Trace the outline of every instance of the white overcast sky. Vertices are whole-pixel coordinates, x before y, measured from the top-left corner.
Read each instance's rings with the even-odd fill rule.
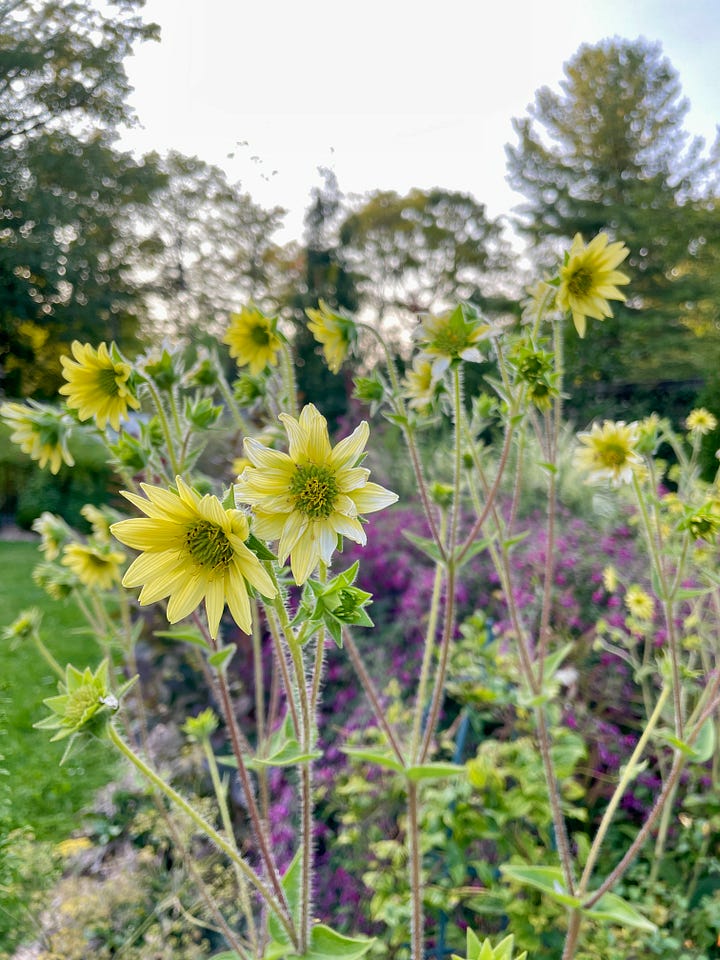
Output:
[[[161,43],[144,44],[126,64],[135,90],[131,98],[141,126],[123,136],[121,145],[139,152],[176,149],[224,167],[232,180],[239,180],[259,203],[287,207],[286,226],[279,240],[299,238],[311,188],[319,182],[318,166],[333,168],[342,191],[351,195],[382,189],[440,186],[473,194],[493,217],[508,214],[521,199],[506,183],[505,144],[515,141],[510,118],[524,116],[540,85],[558,86],[565,64],[581,45],[613,36],[657,41],[679,74],[683,91],[692,104],[686,128],[712,143],[720,117],[720,0],[433,0],[148,0],[144,18],[161,24]]]

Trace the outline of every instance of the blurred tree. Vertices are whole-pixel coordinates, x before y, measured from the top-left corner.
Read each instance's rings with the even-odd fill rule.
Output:
[[[303,248],[292,247],[286,250],[285,292],[281,297],[283,313],[293,325],[293,338],[300,403],[313,402],[328,419],[332,427],[347,412],[352,386],[352,363],[345,364],[339,374],[331,374],[321,354],[321,350],[307,327],[306,307],[315,308],[321,298],[332,308],[352,314],[358,309],[359,304],[353,275],[347,266],[338,237],[339,224],[345,212],[344,199],[334,174],[326,168],[320,168],[322,184],[313,190],[305,218],[305,242]]]
[[[218,332],[230,312],[235,311],[252,299],[259,306],[272,309],[274,292],[279,282],[279,248],[270,239],[280,225],[284,212],[279,206],[268,210],[257,205],[239,184],[229,183],[225,172],[196,158],[173,152],[156,163],[166,178],[165,185],[155,195],[141,231],[140,249],[148,260],[148,269],[143,272],[144,287],[150,297],[151,308],[160,324],[163,318],[175,332],[183,332],[195,337]]]
[[[18,148],[1,150],[5,170],[0,207],[3,218],[0,228],[0,353],[7,394],[52,397],[61,381],[59,357],[74,339],[114,339],[125,349],[137,348],[136,331],[145,314],[134,274],[141,258],[132,225],[162,180],[154,166],[113,149],[104,133],[85,140],[60,131],[32,137]]]
[[[632,277],[627,304],[614,306],[614,318],[590,323],[586,343],[569,332],[566,341],[566,362],[574,403],[569,412],[582,425],[595,415],[635,417],[656,406],[671,417],[692,397],[708,372],[720,361],[718,332],[707,321],[719,289],[708,268],[720,226],[712,185],[719,160],[703,157],[701,139],[691,139],[682,126],[688,109],[676,73],[656,43],[614,39],[592,46],[583,45],[566,66],[559,93],[541,87],[526,118],[514,121],[519,144],[507,148],[511,184],[529,200],[519,208],[519,226],[541,255],[546,242],[556,251],[579,231],[586,241],[603,229],[626,244],[632,252],[622,268]]]
[[[142,309],[131,273],[137,257],[129,226],[163,179],[150,161],[137,161],[113,148],[115,126],[133,119],[125,98],[130,90],[123,62],[136,41],[158,37],[158,26],[143,24],[137,14],[145,0],[111,0],[103,7],[87,0],[0,0],[0,219],[0,367],[6,394],[53,396],[59,379],[57,357],[75,337],[115,338],[126,348],[131,348]]]
[[[485,309],[508,308],[509,302],[503,294],[503,274],[509,266],[509,247],[503,239],[501,224],[487,217],[484,205],[467,194],[439,189],[427,191],[415,188],[403,197],[392,191],[378,191],[367,196],[363,204],[345,219],[340,230],[340,240],[345,258],[356,276],[358,293],[365,305],[372,309],[380,324],[388,314],[406,332],[420,313],[447,309],[461,300],[470,300]]]
[[[41,134],[72,123],[74,128],[111,127],[130,119],[131,114],[126,99],[130,89],[123,62],[136,42],[160,38],[157,24],[144,24],[138,14],[146,0],[107,0],[105,13],[100,5],[89,0],[0,0],[0,143]]]

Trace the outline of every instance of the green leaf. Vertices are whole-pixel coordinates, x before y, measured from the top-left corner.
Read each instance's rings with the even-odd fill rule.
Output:
[[[693,753],[693,759],[700,763],[704,763],[711,759],[715,752],[716,740],[716,730],[715,721],[712,717],[707,719],[701,729],[692,749]]]
[[[208,662],[217,669],[220,673],[224,673],[228,666],[236,650],[236,644],[228,644],[228,645],[216,651],[208,657]]]
[[[367,761],[397,772],[402,772],[404,768],[400,762],[384,747],[373,748],[371,747],[362,748],[348,747],[346,746],[341,748],[342,752],[354,759]]]
[[[466,768],[462,765],[452,763],[436,762],[431,762],[418,765],[412,765],[406,768],[404,772],[406,777],[412,781],[416,782],[421,780],[436,779],[458,776],[466,773]]]
[[[552,678],[562,663],[574,647],[574,643],[568,643],[556,651],[545,658],[544,667],[544,676],[547,680]]]
[[[220,954],[213,955],[209,960],[240,960],[240,957],[238,953],[234,951],[224,952]]]
[[[555,901],[569,907],[576,908],[580,907],[582,901],[567,892],[561,868],[557,867],[511,865],[501,865],[500,870],[505,878],[520,884],[530,886],[541,891]]]
[[[657,926],[640,914],[637,910],[616,894],[606,892],[592,908],[581,911],[596,920],[603,920],[623,926],[630,927],[651,933],[657,930]]]
[[[466,551],[458,568],[459,569],[473,557],[487,549],[492,542],[493,542],[491,538],[484,538],[474,542]]]
[[[293,739],[284,743],[280,749],[267,757],[254,757],[246,761],[246,766],[250,769],[257,769],[263,767],[282,767],[298,765],[310,762],[322,756],[321,751],[303,751],[297,741]]]
[[[153,631],[156,637],[171,639],[189,643],[200,646],[206,649],[210,649],[209,644],[199,629],[192,627],[181,627],[181,628],[170,630],[163,630]]]
[[[503,546],[508,549],[510,549],[524,540],[529,535],[530,531],[526,530],[518,534],[507,539],[503,542]]]
[[[437,563],[442,563],[443,561],[441,554],[437,545],[434,540],[416,535],[408,531],[403,531],[404,537],[408,540],[422,552]]]
[[[297,926],[299,919],[301,888],[301,849],[298,849],[282,878],[281,885],[285,893],[291,914]],[[291,941],[286,930],[274,913],[270,912],[268,916],[268,933],[276,943],[285,945],[286,948],[291,945]]]
[[[340,934],[323,924],[317,924],[311,929],[309,949],[302,955],[292,954],[289,959],[296,960],[358,960],[365,955],[376,940],[364,938],[351,938]]]

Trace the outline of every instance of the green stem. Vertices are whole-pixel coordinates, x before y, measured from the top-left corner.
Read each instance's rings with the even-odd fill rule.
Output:
[[[407,409],[403,401],[400,381],[396,371],[394,358],[386,342],[377,330],[369,324],[358,323],[358,327],[366,328],[376,338],[382,348],[388,373],[392,387],[395,411],[404,424],[401,428],[407,445],[426,520],[432,537],[440,552],[442,559],[445,559],[445,548],[440,538],[422,467],[421,459],[415,439],[414,432],[409,423]]]
[[[301,766],[300,773],[301,805],[301,885],[300,908],[300,950],[305,953],[310,939],[313,884],[313,816],[312,785],[312,762],[308,761]],[[314,719],[311,715],[304,661],[300,645],[290,622],[279,587],[276,582],[277,591],[274,607],[288,648],[295,673],[296,688],[299,694],[301,725],[301,748],[307,753],[313,749],[315,737],[315,726]]]
[[[65,672],[57,661],[42,641],[37,631],[33,630],[33,638],[40,653],[57,676],[64,681],[66,676]]]
[[[229,840],[237,850],[233,827],[227,802],[226,791],[220,777],[215,756],[208,738],[202,739],[202,746],[208,767],[224,830]],[[246,879],[238,867],[234,863],[238,884],[238,888],[241,905],[248,927],[249,936],[254,952],[258,953],[258,945],[257,930],[255,925],[248,893]]]
[[[422,960],[424,953],[424,922],[421,859],[418,794],[418,783],[407,779],[408,819],[409,875],[411,894],[411,960]]]
[[[288,405],[290,414],[295,418],[299,415],[296,382],[290,350],[287,344],[283,342],[281,349],[281,367],[286,389]]]
[[[385,735],[398,762],[405,768],[406,764],[401,746],[392,728],[385,715],[379,695],[371,678],[363,662],[358,649],[348,629],[343,629],[343,635],[344,647],[348,653],[373,710],[374,716]]]
[[[250,436],[249,431],[246,423],[240,412],[239,408],[228,383],[221,369],[219,360],[216,360],[216,366],[218,374],[218,384],[221,394],[225,400],[232,417],[237,427],[244,436]]]
[[[206,835],[238,868],[255,888],[283,926],[294,945],[298,946],[296,936],[291,921],[263,880],[245,861],[231,844],[196,811],[187,801],[141,759],[120,736],[112,724],[108,724],[108,734],[111,741],[121,754],[133,764],[143,776],[159,789],[181,810],[187,815],[200,831]]]
[[[664,685],[653,711],[626,765],[605,811],[593,841],[578,888],[578,896],[582,898],[587,891],[594,868],[606,835],[618,806],[628,786],[634,777],[639,763],[649,739],[659,720],[670,692],[669,687]]]
[[[410,755],[413,762],[417,762],[421,733],[422,717],[424,712],[431,665],[435,648],[435,641],[439,616],[442,583],[443,579],[443,568],[438,564],[435,570],[433,587],[420,676],[418,684],[413,722],[413,726]]]
[[[258,809],[253,788],[244,759],[240,731],[234,711],[225,674],[221,671],[216,671],[216,681],[220,696],[223,715],[229,731],[234,757],[237,763],[238,772],[245,797],[248,812],[260,853],[266,868],[271,885],[279,902],[285,910],[292,925],[292,917],[285,893],[281,885],[278,868],[272,853],[266,830]]]
[[[425,762],[429,753],[436,727],[443,698],[449,653],[455,621],[455,564],[451,561],[448,565],[447,569],[443,633],[440,644],[437,670],[420,753],[420,763]]]
[[[675,735],[682,740],[684,735],[684,727],[680,676],[679,645],[673,615],[673,596],[668,586],[663,560],[662,544],[659,531],[652,523],[637,476],[633,475],[633,487],[643,523],[652,565],[656,572],[662,593],[662,605],[669,644],[672,676]]]
[[[162,402],[162,400],[154,384],[149,379],[145,382],[151,394],[163,434],[172,470],[172,476],[169,478],[172,482],[180,473],[179,466],[175,455],[173,438],[169,423]]]

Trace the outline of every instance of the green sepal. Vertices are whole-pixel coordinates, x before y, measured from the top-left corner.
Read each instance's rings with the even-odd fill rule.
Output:
[[[236,651],[236,645],[232,643],[223,647],[211,654],[208,658],[208,662],[222,674],[226,671],[232,658]]]
[[[245,544],[258,558],[262,562],[277,562],[277,557],[266,545],[266,544],[251,533],[245,543]]]

